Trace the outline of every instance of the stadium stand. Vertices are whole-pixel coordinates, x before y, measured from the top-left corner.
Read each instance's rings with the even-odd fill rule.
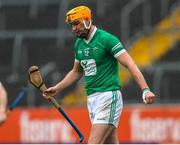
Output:
[[[0,0],[0,41],[1,51],[0,55],[1,59],[0,63],[1,67],[0,72],[0,78],[8,90],[10,96],[14,95],[22,85],[29,85],[27,81],[27,70],[30,65],[39,65],[43,70],[44,77],[48,84],[51,85],[55,83],[65,75],[72,66],[73,62],[73,54],[72,49],[74,38],[73,36],[64,23],[64,15],[67,10],[78,5],[87,5],[93,10],[94,20],[98,27],[101,27],[118,36],[127,49],[137,61],[139,58],[139,63],[148,63],[139,54],[139,49],[135,49],[133,45],[143,46],[140,49],[146,48],[147,52],[143,52],[149,55],[147,46],[152,47],[147,43],[147,39],[152,39],[151,34],[154,31],[154,39],[159,40],[159,38],[154,29],[162,22],[165,21],[171,23],[174,17],[168,21],[168,17],[179,8],[178,0],[158,0],[154,1],[148,0],[141,0],[137,1],[129,0],[124,0],[120,1],[116,0],[97,0],[86,1],[56,0],[25,0],[21,1],[17,0]],[[160,53],[163,49],[162,55],[157,54],[163,58],[157,58],[153,65],[158,61],[158,64],[166,60],[179,61],[178,49],[179,45],[179,37],[176,43],[161,43],[165,45],[157,45],[154,49]],[[62,104],[82,104],[86,101],[82,88],[81,82],[67,89],[60,97],[64,97]],[[139,91],[134,84],[133,79],[124,84],[123,91],[125,103],[137,103],[141,101],[138,97],[140,92]],[[42,105],[41,97],[32,98],[41,94],[31,88],[29,94],[27,101],[24,105]],[[153,69],[149,63],[148,67],[142,67],[144,73],[153,88]],[[175,96],[176,91],[170,92],[169,96]],[[126,73],[121,74],[125,80]],[[163,96],[163,86],[161,96]],[[179,18],[176,22],[179,24]],[[169,52],[167,56],[165,52]],[[81,100],[81,102],[77,102],[77,100]],[[145,65],[143,64],[139,64],[140,66]],[[177,31],[179,32],[179,25]],[[81,95],[81,99],[76,99],[80,97]],[[152,50],[154,48],[148,48]]]

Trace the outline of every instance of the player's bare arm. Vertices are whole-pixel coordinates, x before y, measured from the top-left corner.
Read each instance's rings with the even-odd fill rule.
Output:
[[[155,95],[151,92],[142,74],[135,63],[134,62],[130,55],[126,52],[123,53],[117,58],[120,63],[127,68],[132,75],[143,92],[142,97],[145,104],[149,104],[153,103],[155,99]]]
[[[1,124],[6,120],[7,116],[7,93],[5,89],[1,83],[0,84],[0,124]]]
[[[7,107],[7,93],[5,89],[1,83],[0,84],[0,112],[5,112]]]
[[[83,75],[82,69],[81,68],[80,63],[75,61],[74,64],[73,68],[72,69],[65,77],[65,78],[54,86],[49,88],[45,91],[47,96],[48,94],[49,96],[49,94],[53,96],[55,96],[61,91],[72,84],[80,79]]]

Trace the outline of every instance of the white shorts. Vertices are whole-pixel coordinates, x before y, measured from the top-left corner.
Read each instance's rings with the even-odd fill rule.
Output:
[[[120,91],[118,90],[115,91],[99,92],[97,92],[92,94],[88,96],[88,108],[90,119],[92,124],[111,124],[115,126],[117,129],[119,121],[123,106],[122,95]]]

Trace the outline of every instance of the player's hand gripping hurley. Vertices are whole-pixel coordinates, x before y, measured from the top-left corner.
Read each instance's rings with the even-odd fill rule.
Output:
[[[33,86],[34,85],[37,88],[43,93],[45,94],[45,92],[47,89],[47,88],[43,81],[38,67],[36,66],[31,66],[29,69],[29,80]],[[84,138],[81,132],[80,131],[72,121],[67,115],[65,112],[58,103],[53,96],[48,96],[48,100],[54,105],[65,118],[70,124],[76,132],[80,138],[80,142],[81,142],[85,139]]]

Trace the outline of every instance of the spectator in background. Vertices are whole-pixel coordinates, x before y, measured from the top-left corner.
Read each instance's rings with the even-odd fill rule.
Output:
[[[117,129],[119,121],[123,106],[122,96],[120,91],[121,85],[119,78],[118,71],[118,62],[127,68],[134,78],[142,91],[142,97],[145,104],[150,104],[154,102],[155,96],[150,90],[142,74],[138,68],[117,37],[103,30],[96,27],[92,22],[91,10],[85,6],[79,6],[69,11],[66,15],[66,22],[70,27],[72,31],[78,38],[76,42],[74,47],[75,57],[74,65],[72,69],[65,77],[65,78],[54,86],[47,89],[44,96],[53,95],[55,96],[65,88],[81,78],[84,74],[86,85],[86,92],[88,100],[88,105],[89,115],[91,120],[92,126],[90,135],[88,140],[88,144],[111,143],[109,144],[118,143],[118,136]]]
[[[7,97],[7,93],[4,87],[0,81],[0,124],[2,124],[7,118],[7,112],[8,114],[7,109],[7,100],[8,102]]]

